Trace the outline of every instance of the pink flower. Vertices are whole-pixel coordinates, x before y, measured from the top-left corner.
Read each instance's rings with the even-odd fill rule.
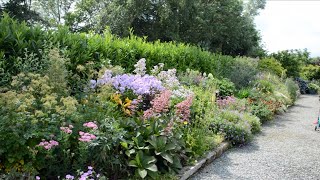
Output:
[[[158,115],[163,112],[167,112],[168,110],[170,101],[171,93],[169,90],[164,90],[156,97],[151,101],[152,106],[151,108],[145,111],[144,112],[143,118],[146,119],[148,119],[155,115]]]
[[[67,127],[60,127],[60,130],[68,134],[71,134],[72,132],[71,128]]]
[[[40,180],[40,177],[38,176],[36,176],[36,180]]]
[[[54,140],[50,140],[48,143],[48,141],[44,141],[44,140],[38,144],[38,146],[42,146],[43,147],[47,150],[50,150],[52,147],[57,146],[60,144],[58,142]]]
[[[80,136],[79,141],[86,142],[90,142],[92,140],[96,139],[96,136],[92,134],[88,133],[85,133],[80,131],[79,133],[81,137]]]
[[[98,126],[93,122],[88,122],[83,124],[84,127],[88,127],[94,129],[94,130],[98,129]]]
[[[188,122],[188,121],[190,117],[190,108],[192,104],[193,97],[191,96],[190,95],[187,99],[179,103],[174,107],[178,108],[176,110],[176,114],[182,121],[183,122]]]

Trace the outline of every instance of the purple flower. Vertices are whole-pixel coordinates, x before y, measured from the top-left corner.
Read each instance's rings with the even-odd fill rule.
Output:
[[[40,177],[38,176],[36,176],[36,180],[40,180]]]
[[[74,178],[74,176],[68,174],[67,176],[66,174],[66,179],[68,179],[73,180]]]
[[[91,170],[94,168],[90,166],[89,167],[88,165],[88,169]]]

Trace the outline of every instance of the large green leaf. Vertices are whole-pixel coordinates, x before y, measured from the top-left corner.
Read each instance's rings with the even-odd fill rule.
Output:
[[[161,156],[166,160],[171,163],[173,163],[173,158],[170,154],[166,153],[162,153]]]
[[[145,169],[151,170],[149,171],[157,172],[158,170],[157,166],[155,164],[151,164]]]
[[[138,172],[141,178],[145,178],[147,174],[147,171],[144,169],[140,169],[139,167]]]
[[[134,160],[132,160],[129,162],[129,166],[134,167],[138,167],[137,164],[138,163]]]

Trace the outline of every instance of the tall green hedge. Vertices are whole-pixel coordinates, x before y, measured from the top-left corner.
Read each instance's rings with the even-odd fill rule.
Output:
[[[6,13],[0,20],[0,55],[4,54],[2,60],[0,57],[0,76],[2,80],[0,86],[4,85],[10,81],[10,77],[17,74],[27,59],[19,63],[19,57],[25,57],[26,48],[29,53],[33,53],[41,60],[41,51],[49,46],[56,46],[63,50],[65,56],[70,59],[69,71],[75,71],[78,64],[84,64],[89,61],[100,64],[109,59],[113,65],[119,65],[125,67],[127,71],[132,71],[136,62],[141,58],[147,58],[147,69],[151,68],[159,63],[164,63],[166,68],[175,68],[179,71],[184,71],[188,68],[214,74],[217,77],[222,77],[228,69],[228,66],[234,62],[232,56],[226,56],[205,51],[200,48],[186,44],[172,42],[164,43],[159,41],[153,42],[148,42],[143,38],[132,35],[126,38],[120,38],[113,35],[107,30],[102,34],[95,34],[73,33],[69,31],[67,27],[62,27],[56,30],[45,30],[40,27],[29,27],[24,23],[20,23],[11,19]]]

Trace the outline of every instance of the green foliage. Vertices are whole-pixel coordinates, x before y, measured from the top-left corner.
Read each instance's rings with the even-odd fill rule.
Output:
[[[318,94],[320,90],[320,89],[319,85],[318,85],[314,83],[309,83],[308,85],[310,94]]]
[[[254,134],[260,132],[261,128],[261,123],[259,118],[258,117],[248,113],[244,113],[242,118],[250,124],[251,128],[251,132]]]
[[[42,47],[46,45],[45,38],[45,32],[39,27],[33,27],[31,28],[26,25],[26,23],[19,23],[11,18],[6,14],[4,14],[0,21],[0,26],[2,27],[0,31],[0,47],[1,61],[0,66],[2,70],[2,73],[0,73],[0,86],[8,85],[11,80],[12,76],[14,76],[21,72],[29,72],[40,73],[40,71],[46,67],[46,63],[42,57]]]
[[[280,77],[281,77],[285,76],[286,72],[286,70],[282,67],[281,63],[276,60],[277,59],[271,58],[266,58],[258,61],[258,69],[262,71],[267,71],[275,74]]]
[[[251,81],[253,81],[258,71],[257,66],[257,61],[256,59],[248,58],[242,58],[238,57],[234,59],[233,63],[230,67],[229,66],[230,70],[229,74],[228,74],[223,77],[230,79],[234,84],[237,89],[244,88],[242,87],[247,87]]]
[[[298,77],[301,69],[301,66],[305,64],[309,61],[309,51],[308,53],[306,49],[302,51],[300,50],[290,50],[280,51],[276,53],[272,53],[271,56],[281,63],[282,67],[286,69],[287,76],[290,77]]]
[[[300,73],[301,77],[307,80],[319,80],[320,78],[320,66],[316,65],[308,65],[303,67]]]
[[[225,79],[217,80],[216,81],[217,88],[219,91],[219,96],[220,96],[224,97],[233,95],[235,91],[235,86],[233,82],[232,83],[229,79],[223,78]]]
[[[132,28],[135,34],[141,37],[147,36],[150,41],[160,40],[164,42],[172,41],[188,43],[201,46],[202,48],[209,49],[215,52],[222,52],[223,54],[238,55],[244,55],[254,51],[254,49],[259,46],[259,36],[257,31],[254,26],[253,17],[259,9],[264,7],[262,5],[256,6],[257,5],[250,6],[250,15],[244,15],[244,4],[239,0],[205,2],[198,0],[194,1],[182,0],[175,1],[171,0],[157,1],[158,2],[148,1],[123,1],[117,0],[106,3],[102,1],[82,1],[76,4],[75,11],[68,15],[67,22],[72,27],[74,31],[84,31],[93,30],[97,32],[102,32],[104,27],[109,26],[112,32],[122,37],[127,37],[130,33],[129,28]]]
[[[285,84],[288,90],[289,96],[290,94],[290,99],[294,100],[293,101],[294,103],[297,98],[299,91],[299,87],[297,83],[292,79],[288,78],[287,80],[286,78]]]
[[[239,99],[248,98],[250,94],[250,89],[248,88],[243,88],[245,89],[240,89],[240,90],[236,92],[236,97],[241,98]]]
[[[233,145],[241,145],[246,143],[249,142],[252,137],[251,128],[251,126],[247,120],[243,119],[242,119],[241,115],[236,112],[228,111],[224,111],[219,114],[219,117],[217,117],[213,120],[212,121],[210,127],[213,132],[222,134],[226,140],[230,141]]]

